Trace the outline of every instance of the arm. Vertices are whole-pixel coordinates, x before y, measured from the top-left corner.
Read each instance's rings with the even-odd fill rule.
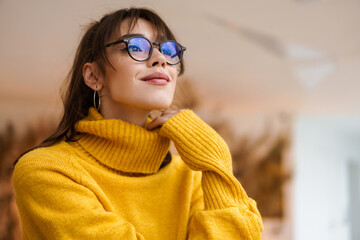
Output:
[[[160,134],[169,138],[173,141],[183,161],[192,169],[196,171],[202,171],[201,186],[203,197],[203,204],[204,208],[194,211],[189,222],[189,239],[261,239],[260,233],[263,228],[260,214],[257,209],[255,201],[248,197],[241,185],[232,174],[232,163],[230,151],[224,140],[209,126],[204,122],[191,110],[185,110],[172,117],[164,123],[160,130]],[[199,196],[201,191],[197,191]]]
[[[21,217],[24,239],[131,239],[145,239],[142,235],[136,231],[132,224],[122,219],[111,211],[111,206],[100,202],[95,193],[88,188],[86,181],[82,182],[82,180],[76,172],[71,169],[72,166],[66,164],[66,158],[56,161],[50,156],[36,156],[30,152],[19,161],[16,166],[13,179],[14,183],[17,203]]]

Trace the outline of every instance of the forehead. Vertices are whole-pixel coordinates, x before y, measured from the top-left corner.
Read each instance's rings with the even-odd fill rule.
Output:
[[[124,21],[123,20],[117,30],[114,34],[113,38],[115,39],[113,40],[119,39],[121,36],[129,34],[137,34],[145,36],[147,38],[152,41],[156,41],[163,40],[164,37],[160,37],[166,34],[159,34],[158,28],[145,19],[140,18],[135,22],[131,23],[130,19],[126,19]]]

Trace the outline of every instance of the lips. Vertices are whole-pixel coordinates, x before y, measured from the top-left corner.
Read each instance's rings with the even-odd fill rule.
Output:
[[[146,76],[140,79],[143,81],[155,80],[157,79],[162,80],[166,80],[166,82],[169,82],[170,80],[167,74],[162,73],[158,72],[151,74]]]

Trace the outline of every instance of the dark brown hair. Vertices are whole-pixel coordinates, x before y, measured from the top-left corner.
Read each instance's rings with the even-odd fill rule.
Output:
[[[81,41],[77,49],[73,64],[67,78],[68,82],[68,86],[64,98],[63,96],[64,110],[62,118],[55,132],[52,134],[39,145],[22,154],[19,158],[28,152],[36,148],[50,146],[55,144],[63,140],[72,142],[77,134],[75,127],[75,123],[87,116],[88,110],[93,104],[93,90],[86,85],[83,78],[83,67],[86,62],[95,62],[98,64],[100,71],[105,72],[105,64],[112,66],[107,56],[105,46],[119,30],[122,23],[126,20],[129,22],[128,31],[132,29],[140,18],[148,21],[152,24],[157,35],[156,40],[162,40],[166,39],[171,40],[176,40],[174,36],[163,20],[154,12],[148,9],[142,8],[129,8],[119,10],[105,15],[100,21],[96,21],[90,24]],[[179,75],[183,74],[184,68],[183,61],[181,61]]]

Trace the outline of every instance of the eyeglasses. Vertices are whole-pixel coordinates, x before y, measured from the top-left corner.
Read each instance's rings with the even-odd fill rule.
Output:
[[[151,56],[153,51],[154,45],[159,46],[159,50],[165,57],[169,65],[174,65],[178,64],[182,60],[183,54],[186,48],[181,45],[177,42],[173,40],[168,40],[161,43],[156,42],[152,42],[148,39],[144,37],[140,36],[134,36],[122,39],[106,44],[105,47],[109,47],[117,44],[124,43],[126,44],[126,48],[128,53],[130,57],[136,61],[143,62],[148,60]]]

